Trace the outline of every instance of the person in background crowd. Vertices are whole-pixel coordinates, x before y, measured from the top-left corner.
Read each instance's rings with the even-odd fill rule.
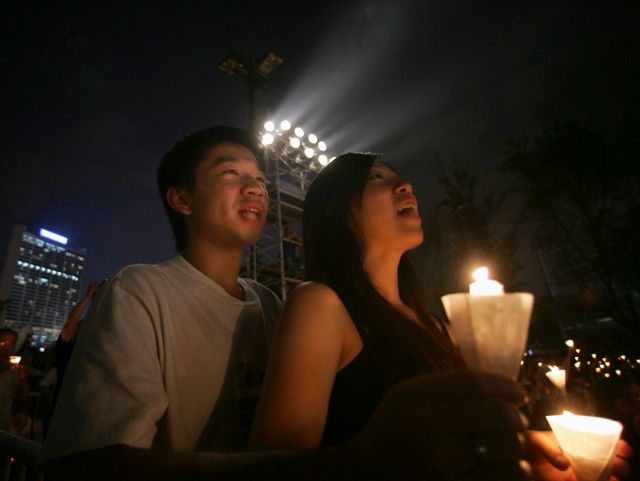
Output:
[[[17,333],[13,330],[9,328],[0,328],[0,429],[9,431],[11,427],[12,417],[15,401],[22,402],[26,401],[27,387],[25,377],[16,363],[12,362],[11,357],[15,350],[17,339]]]
[[[81,327],[83,316],[89,305],[97,293],[101,284],[95,282],[91,282],[85,294],[81,299],[71,310],[68,315],[65,323],[55,344],[54,351],[55,355],[56,383],[52,404],[52,409],[55,407],[71,356],[76,343],[76,339]]]

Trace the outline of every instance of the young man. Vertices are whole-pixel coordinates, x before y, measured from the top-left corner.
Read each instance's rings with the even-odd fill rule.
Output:
[[[118,444],[169,451],[189,450],[234,451],[243,449],[268,352],[268,343],[280,309],[280,302],[272,292],[252,280],[238,278],[242,256],[246,247],[259,239],[267,215],[268,201],[258,147],[251,133],[229,127],[214,127],[188,136],[176,144],[162,159],[158,173],[160,195],[172,225],[179,255],[161,264],[127,266],[104,286],[94,301],[72,358],[56,412],[53,417],[44,456],[55,457],[77,451]]]

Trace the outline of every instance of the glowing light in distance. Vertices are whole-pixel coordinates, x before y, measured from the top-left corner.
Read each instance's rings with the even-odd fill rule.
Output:
[[[311,132],[308,136],[308,138],[309,142],[313,144],[317,143],[318,139],[316,135],[312,133]]]
[[[267,133],[262,136],[262,144],[265,145],[271,145],[274,141],[274,137],[271,133]]]
[[[65,237],[50,231],[41,228],[39,231],[39,235],[42,237],[55,241],[61,244],[66,245],[68,241],[69,240]]]
[[[319,154],[318,160],[321,165],[324,166],[328,165],[329,162],[327,156],[323,154],[321,154],[320,156]]]
[[[615,370],[615,372],[617,375],[621,375],[621,370]]]
[[[327,147],[325,142],[324,141],[320,141],[319,143],[318,141],[318,147],[320,151],[326,151]]]
[[[304,136],[304,131],[302,128],[298,127],[297,126],[294,130],[295,135],[301,138]]]
[[[264,127],[267,132],[271,132],[275,130],[275,124],[271,121],[267,121],[266,123],[265,121]]]
[[[314,150],[312,148],[308,147],[304,149],[304,153],[307,158],[312,158],[314,154]]]
[[[284,131],[288,131],[291,127],[291,125],[289,121],[287,120],[283,120],[280,124],[280,128]]]
[[[301,144],[301,142],[299,138],[295,137],[291,137],[289,141],[291,147],[295,148],[299,148]]]
[[[575,345],[573,340],[572,339],[568,339],[565,343],[569,348],[573,348],[574,346]]]

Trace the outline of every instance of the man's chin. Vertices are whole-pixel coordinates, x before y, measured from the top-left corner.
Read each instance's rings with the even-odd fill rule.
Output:
[[[247,246],[252,245],[253,245],[259,242],[262,236],[262,230],[260,230],[260,232],[248,234],[244,236],[243,237],[243,241]]]

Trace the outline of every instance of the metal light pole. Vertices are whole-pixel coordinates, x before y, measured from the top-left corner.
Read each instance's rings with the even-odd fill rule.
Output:
[[[255,117],[255,91],[258,89],[263,90],[267,90],[267,80],[271,73],[283,63],[283,59],[273,52],[269,52],[256,62],[252,57],[247,57],[235,50],[230,49],[226,57],[218,64],[218,68],[225,73],[229,75],[237,74],[244,78],[248,86],[249,102],[249,130],[256,132]]]

